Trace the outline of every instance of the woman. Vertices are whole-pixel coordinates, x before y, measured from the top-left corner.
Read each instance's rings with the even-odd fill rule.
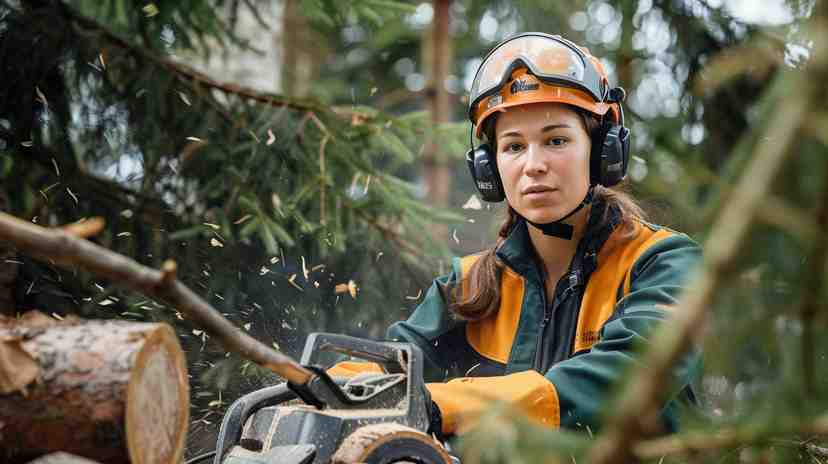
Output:
[[[487,397],[511,402],[538,422],[553,427],[598,427],[611,387],[636,360],[635,348],[645,345],[654,328],[668,315],[679,294],[688,271],[700,260],[700,248],[687,236],[643,222],[641,209],[626,194],[608,189],[623,180],[629,157],[629,131],[623,126],[623,88],[610,89],[603,67],[589,52],[560,37],[529,32],[511,38],[496,46],[482,62],[471,89],[469,115],[476,135],[487,141],[466,155],[473,179],[485,201],[508,201],[508,215],[493,247],[481,253],[455,260],[452,273],[436,279],[422,303],[407,321],[396,323],[387,331],[390,339],[414,343],[424,351],[428,386],[434,405],[432,429],[454,435],[473,424]],[[698,374],[699,357],[691,353],[675,369],[675,390],[670,393],[661,417],[667,430],[677,429],[677,402],[695,400],[690,385]]]

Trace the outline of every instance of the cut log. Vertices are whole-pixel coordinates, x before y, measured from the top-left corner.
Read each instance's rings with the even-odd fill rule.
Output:
[[[118,321],[82,321],[76,318],[57,321],[39,313],[29,313],[21,319],[0,318],[0,382],[5,378],[6,391],[0,393],[0,462],[21,462],[52,452],[63,451],[104,463],[163,464],[179,462],[184,448],[189,410],[189,397],[185,358],[173,330],[165,324]],[[21,370],[29,373],[26,377],[19,376]]]

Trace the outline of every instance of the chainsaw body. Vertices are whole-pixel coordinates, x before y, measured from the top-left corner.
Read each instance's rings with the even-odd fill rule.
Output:
[[[300,363],[316,374],[304,385],[280,384],[247,394],[233,403],[226,413],[220,428],[214,464],[326,464],[332,462],[347,462],[346,456],[360,456],[361,461],[383,464],[396,462],[441,463],[452,462],[444,450],[425,434],[430,424],[423,380],[423,358],[419,347],[406,343],[378,342],[336,334],[314,333],[308,336]],[[359,375],[351,378],[330,378],[319,361],[323,353],[338,353],[379,364],[385,372]],[[354,454],[353,447],[362,448],[363,454]]]

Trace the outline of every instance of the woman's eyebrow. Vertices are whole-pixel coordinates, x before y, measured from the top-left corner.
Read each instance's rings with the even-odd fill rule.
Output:
[[[572,126],[565,124],[552,124],[542,128],[541,131],[543,133],[553,130],[563,128],[571,128]],[[521,136],[520,132],[516,131],[510,131],[499,135],[498,138],[503,138],[512,136],[519,137]]]
[[[567,124],[553,124],[551,125],[546,126],[540,131],[543,133],[553,130],[563,128],[569,128],[573,127]]]
[[[521,136],[520,132],[516,131],[510,131],[505,133],[504,133],[497,136],[497,138],[514,137],[519,137]]]

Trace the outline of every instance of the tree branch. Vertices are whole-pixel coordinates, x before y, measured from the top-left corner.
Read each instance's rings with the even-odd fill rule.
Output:
[[[808,441],[784,440],[772,438],[774,436],[796,434],[807,435],[828,436],[828,415],[824,415],[810,422],[795,424],[778,429],[740,428],[728,428],[719,430],[713,433],[692,432],[680,435],[669,436],[640,442],[633,447],[633,455],[637,458],[643,460],[650,460],[668,456],[687,455],[698,453],[712,453],[740,446],[763,443],[800,447],[814,454],[828,457],[828,449],[813,444]]]
[[[135,46],[102,24],[77,12],[69,6],[64,5],[66,13],[71,19],[85,28],[93,30],[101,34],[110,42],[121,48],[125,49],[138,56],[173,73],[181,79],[194,82],[226,93],[249,99],[275,107],[288,107],[293,109],[317,113],[324,112],[329,112],[349,120],[355,111],[344,112],[339,109],[327,107],[315,102],[292,99],[281,95],[263,92],[234,83],[222,82],[215,80],[206,74],[196,70],[189,66],[154,54],[141,47]],[[365,119],[366,115],[359,113]]]
[[[791,152],[788,147],[811,100],[812,86],[800,76],[790,72],[788,79],[797,80],[791,86],[804,91],[783,101],[767,126],[770,132],[743,174],[732,196],[708,235],[714,238],[705,244],[706,258],[702,269],[673,313],[673,319],[665,324],[653,337],[651,347],[621,396],[616,415],[608,421],[605,433],[596,441],[588,461],[597,464],[630,462],[631,450],[644,434],[646,427],[643,421],[654,418],[670,380],[670,370],[691,346],[705,322],[707,314],[712,306],[713,297],[738,252],[746,242],[745,237],[749,228],[757,219],[762,202],[783,162]]]
[[[255,362],[294,383],[304,384],[313,374],[288,357],[268,347],[237,328],[209,304],[175,278],[175,262],[167,261],[161,272],[144,266],[131,259],[73,235],[65,230],[43,228],[0,211],[0,239],[8,241],[30,255],[66,268],[79,266],[94,274],[110,280],[120,286],[134,290],[150,297],[165,301],[193,320],[198,325],[219,341],[227,349]]]
[[[824,172],[824,185],[818,208],[815,215],[818,228],[822,233],[817,235],[811,252],[807,270],[804,276],[805,281],[801,301],[801,308],[802,336],[800,341],[802,374],[805,393],[810,396],[816,394],[816,369],[814,361],[817,354],[814,350],[815,334],[814,321],[817,315],[823,312],[826,304],[822,298],[822,289],[825,276],[825,264],[828,257],[828,234],[823,233],[828,225],[828,163]]]

